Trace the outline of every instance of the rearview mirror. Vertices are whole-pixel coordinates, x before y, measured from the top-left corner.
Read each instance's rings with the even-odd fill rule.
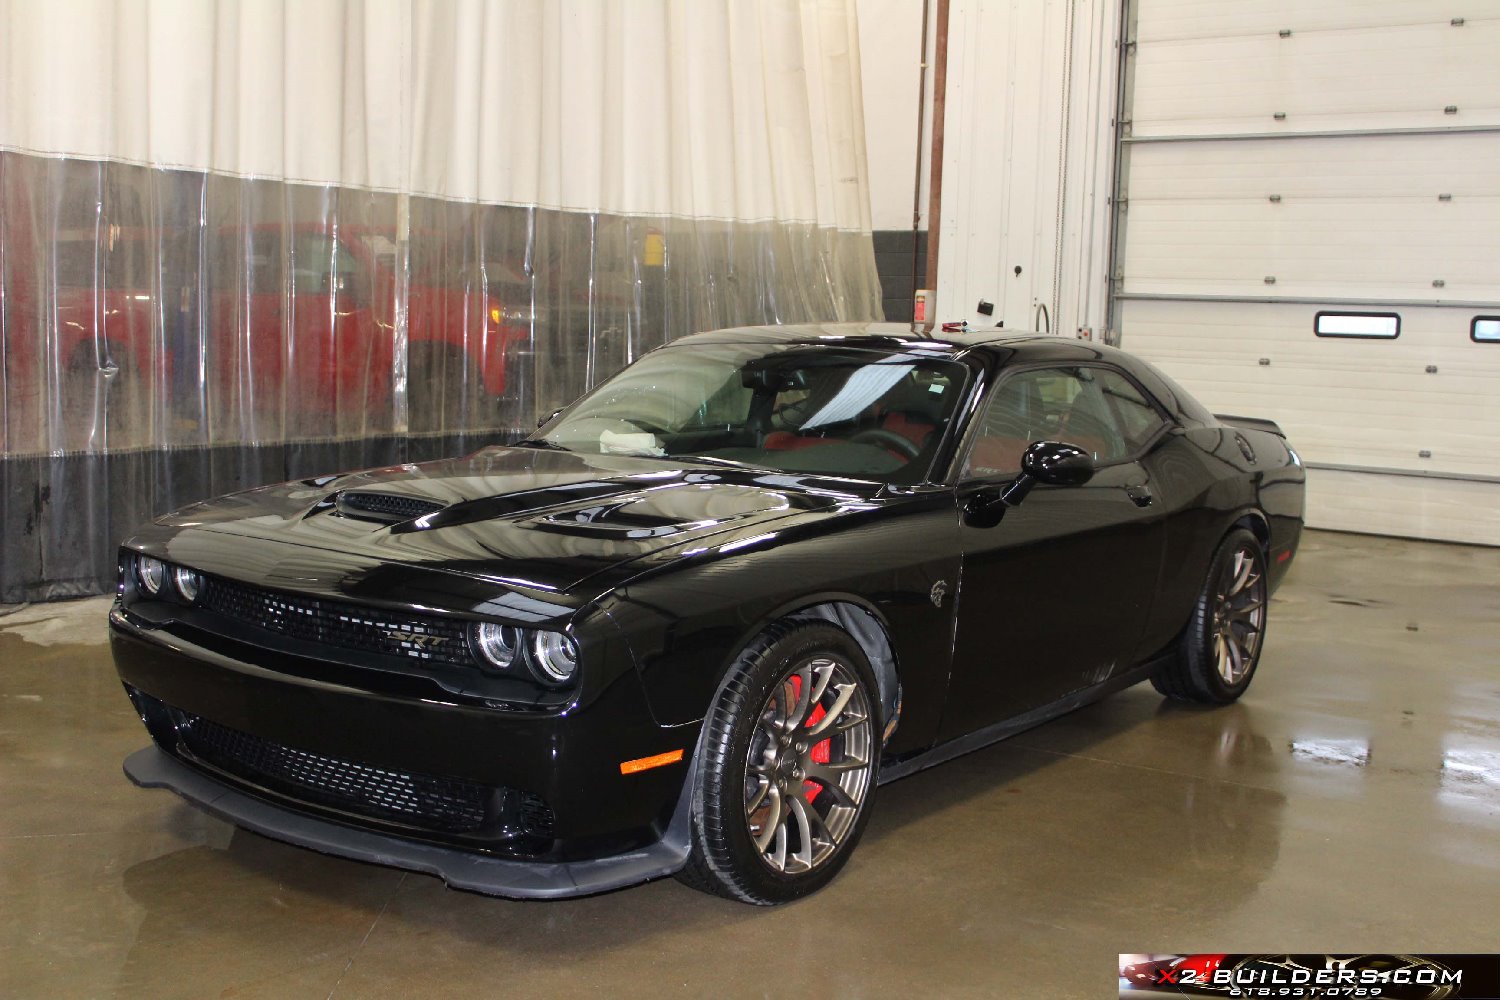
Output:
[[[1000,496],[999,501],[1008,507],[1017,506],[1037,483],[1056,486],[1080,486],[1088,482],[1094,473],[1094,462],[1089,453],[1076,446],[1062,442],[1040,441],[1028,446],[1021,460],[1022,472]]]

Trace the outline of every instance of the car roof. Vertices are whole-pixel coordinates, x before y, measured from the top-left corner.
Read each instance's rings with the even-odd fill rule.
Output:
[[[820,323],[750,326],[721,329],[692,335],[672,342],[672,346],[717,343],[770,343],[918,350],[955,356],[982,351],[1004,356],[1009,362],[1110,360],[1123,361],[1128,356],[1107,346],[1063,336],[1032,331],[1008,331],[996,328],[970,328],[960,331],[928,330],[905,323],[858,322],[854,323]]]

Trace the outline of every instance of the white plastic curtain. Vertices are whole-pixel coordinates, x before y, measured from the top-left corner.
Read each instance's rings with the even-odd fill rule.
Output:
[[[330,0],[0,0],[0,509],[0,602],[92,592],[110,585],[114,547],[134,521],[209,493],[334,469],[421,458],[513,436],[644,351],[691,331],[744,323],[877,318],[880,301],[871,245],[853,0],[506,0],[420,3]]]

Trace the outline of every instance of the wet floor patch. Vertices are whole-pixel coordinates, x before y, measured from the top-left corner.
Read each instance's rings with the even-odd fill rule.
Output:
[[[0,617],[0,635],[14,635],[31,644],[45,646],[76,644],[101,645],[108,641],[107,614],[113,598],[106,596],[80,600],[24,605]]]

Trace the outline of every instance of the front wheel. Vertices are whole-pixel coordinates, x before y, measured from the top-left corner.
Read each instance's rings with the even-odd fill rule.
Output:
[[[708,718],[693,796],[691,855],[680,880],[706,891],[758,905],[771,905],[797,899],[826,885],[846,863],[868,819],[879,759],[877,684],[860,646],[843,630],[821,623],[775,625],[742,656]]]
[[[1215,554],[1207,580],[1179,642],[1176,655],[1152,676],[1152,683],[1160,693],[1174,700],[1222,705],[1238,699],[1253,679],[1264,640],[1269,596],[1265,548],[1252,532],[1237,527],[1224,538]]]

